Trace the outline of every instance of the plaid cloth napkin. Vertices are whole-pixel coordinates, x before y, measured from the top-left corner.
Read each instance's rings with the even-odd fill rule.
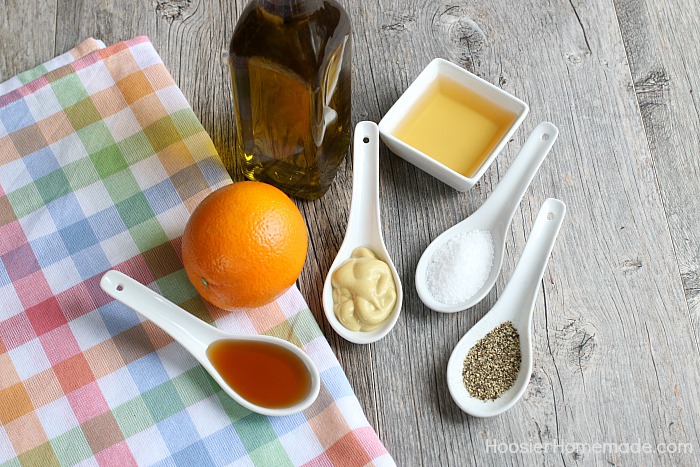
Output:
[[[190,212],[210,191],[231,182],[210,139],[145,36],[104,48],[100,41],[88,40],[72,51],[0,85],[4,95],[0,95],[0,465],[224,465],[393,465],[392,459],[368,423],[343,372],[296,287],[262,310],[225,312],[202,301],[186,277],[179,258],[181,236]],[[280,336],[304,348],[319,367],[323,384],[317,402],[305,412],[289,417],[268,418],[248,411],[229,398],[186,351],[159,329],[104,294],[98,285],[101,274],[112,268],[123,271],[199,317],[226,330]]]

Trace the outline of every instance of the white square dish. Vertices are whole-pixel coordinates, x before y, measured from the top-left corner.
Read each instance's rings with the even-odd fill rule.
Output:
[[[420,74],[383,117],[378,126],[382,139],[392,152],[459,191],[466,191],[476,183],[492,163],[524,119],[529,110],[528,105],[521,100],[449,61],[437,58],[433,60]],[[468,176],[449,167],[431,155],[425,153],[403,140],[397,134],[397,130],[405,121],[433,86],[437,86],[438,80],[448,80],[466,93],[473,95],[488,105],[512,114],[512,119],[504,126],[499,136],[495,139],[475,170]]]

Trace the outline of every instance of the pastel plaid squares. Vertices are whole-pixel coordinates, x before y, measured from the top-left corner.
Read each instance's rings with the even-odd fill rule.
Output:
[[[263,310],[226,312],[204,302],[186,278],[180,259],[181,235],[190,213],[206,194],[230,182],[212,143],[147,38],[141,37],[107,47],[91,39],[69,52],[0,85],[0,466],[35,465],[337,465],[394,464],[365,417],[343,372],[296,287]],[[319,366],[323,383],[318,401],[304,413],[282,418],[270,418],[251,413],[230,399],[187,352],[151,323],[106,296],[99,287],[100,275],[112,268],[123,271],[204,320],[231,331],[276,335],[303,347]]]

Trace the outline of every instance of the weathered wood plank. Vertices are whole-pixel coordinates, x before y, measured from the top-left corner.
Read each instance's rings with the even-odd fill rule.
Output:
[[[660,190],[682,280],[696,339],[696,349],[700,349],[700,325],[698,321],[700,310],[700,211],[696,193],[700,171],[700,72],[700,59],[689,44],[697,44],[700,39],[700,18],[697,13],[700,8],[700,2],[690,0],[682,3],[630,1],[616,3],[622,33],[630,65],[634,88],[647,136],[647,140],[654,162],[654,170]]]
[[[675,327],[663,326],[656,335],[649,338],[657,342],[657,346],[666,346],[667,342],[681,338],[685,339],[694,359],[676,358],[662,362],[655,376],[665,382],[685,379],[689,367],[697,374],[697,358],[700,353],[700,205],[698,198],[700,171],[700,59],[691,44],[697,44],[700,39],[700,3],[692,0],[683,2],[615,1],[633,82],[632,86],[636,95],[654,165],[654,172],[664,206],[664,212],[673,242],[676,266],[681,278],[687,304],[682,322],[689,329],[679,337]],[[668,427],[668,437],[683,439],[700,437],[700,426],[694,416],[689,423],[679,425],[674,422],[680,412],[688,410],[700,414],[700,399],[696,388],[690,392],[680,392],[674,400],[661,402],[658,412]],[[681,397],[685,403],[681,405],[676,402]]]
[[[0,82],[3,82],[17,74],[32,68],[72,48],[76,43],[65,49],[58,49],[55,42],[56,32],[56,20],[57,0],[4,0],[0,6],[0,60]]]

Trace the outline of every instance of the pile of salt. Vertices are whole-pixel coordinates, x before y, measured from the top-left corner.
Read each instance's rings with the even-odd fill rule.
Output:
[[[494,256],[494,246],[490,231],[475,230],[457,235],[441,246],[435,251],[427,267],[426,275],[428,289],[435,299],[443,304],[454,305],[463,303],[479,291],[486,281],[492,269]]]

